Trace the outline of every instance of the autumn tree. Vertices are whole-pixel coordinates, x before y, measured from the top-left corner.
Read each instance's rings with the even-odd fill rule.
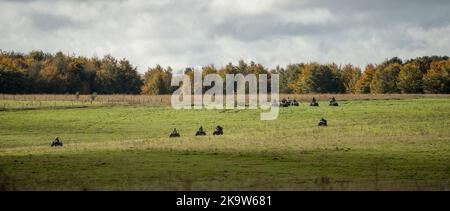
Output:
[[[408,60],[405,64],[414,63],[418,65],[421,72],[424,74],[430,69],[431,65],[431,63],[436,62],[448,60],[450,58],[447,56],[422,56],[424,57],[419,57]]]
[[[33,51],[28,54],[0,51],[0,92],[16,94],[23,93],[53,93],[57,94],[74,93],[89,94],[95,92],[101,94],[170,94],[174,88],[170,86],[172,71],[170,67],[165,69],[160,66],[148,69],[144,76],[145,84],[135,66],[125,59],[119,60],[109,55],[100,59],[95,57],[90,58],[64,54],[60,52],[52,54],[41,51]],[[217,70],[213,65],[203,66],[203,78],[206,74],[217,73],[224,78],[226,74],[268,74],[268,79],[273,74],[280,74],[280,91],[284,93],[373,93],[449,93],[450,86],[449,71],[449,56],[425,56],[411,59],[404,62],[398,57],[391,58],[378,65],[367,65],[364,72],[350,64],[340,67],[335,64],[301,63],[288,65],[283,67],[278,65],[270,71],[261,64],[252,61],[248,64],[243,60],[238,61],[235,65],[231,62]],[[183,72],[193,80],[193,68],[188,68]],[[203,87],[204,92],[210,87]]]
[[[375,66],[372,64],[368,64],[365,68],[365,69],[361,76],[357,81],[355,84],[355,93],[357,93],[364,94],[371,93],[370,86],[375,73]]]
[[[428,93],[450,93],[450,60],[445,61],[433,62],[430,67],[431,69],[427,71],[427,72],[423,77],[423,87],[425,92]]]
[[[253,62],[253,61],[250,62],[249,73],[256,74],[254,75],[259,76],[261,74],[266,74],[270,73],[268,71],[262,64]]]
[[[218,71],[213,64],[212,64],[202,67],[202,81],[204,81],[205,77],[210,74],[217,74],[218,72]],[[202,89],[202,93],[206,92],[209,89],[215,85],[213,81],[211,85],[212,86],[207,86],[203,85]]]
[[[171,86],[172,70],[169,66],[167,69],[162,68],[159,64],[154,68],[149,68],[147,72],[144,75],[144,81],[141,89],[141,93],[144,94],[154,95],[165,94],[170,94],[172,89]]]
[[[354,66],[350,64],[348,64],[344,66],[341,72],[341,78],[343,85],[345,88],[345,92],[348,93],[356,93],[356,84],[359,79],[361,76],[361,72],[360,68]]]

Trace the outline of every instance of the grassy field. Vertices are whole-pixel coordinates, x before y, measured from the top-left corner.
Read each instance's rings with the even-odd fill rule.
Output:
[[[49,98],[45,100],[30,96],[3,96],[0,102],[5,107],[0,113],[0,189],[7,190],[450,190],[450,96],[397,96],[379,96],[372,100],[361,97],[338,97],[340,107],[328,107],[323,100],[319,108],[311,108],[304,103],[299,107],[282,108],[276,121],[259,121],[260,110],[173,110],[156,97],[153,101],[160,106],[149,106],[144,104],[114,103],[113,97],[104,104],[100,101],[75,103],[69,98]],[[63,148],[52,148],[48,145],[55,136],[59,136],[65,144]],[[218,137],[210,135],[216,125],[223,125],[225,135]],[[207,137],[194,137],[195,131],[201,124],[208,133]],[[183,136],[179,139],[169,139],[168,135],[175,126]],[[323,117],[329,121],[329,127],[317,128],[317,121]]]

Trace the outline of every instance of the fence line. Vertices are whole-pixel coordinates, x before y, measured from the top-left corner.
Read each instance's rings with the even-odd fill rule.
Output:
[[[30,104],[32,106],[37,106],[39,103],[39,107],[48,106],[57,106],[57,101],[66,101],[68,105],[84,105],[88,102],[88,105],[95,104],[105,105],[124,104],[138,105],[140,104],[160,106],[169,105],[171,104],[171,95],[97,95],[93,101],[92,99],[92,95],[71,95],[67,94],[63,95],[39,94],[14,95],[8,94],[1,94],[1,99],[4,101],[3,104],[4,109],[8,106],[5,101],[11,100],[12,101],[17,101],[18,106],[26,107]],[[319,100],[328,100],[332,97],[336,97],[337,100],[358,100],[381,99],[409,99],[431,97],[438,97],[445,98],[450,97],[450,94],[372,94],[294,94],[280,94],[280,99],[286,98],[295,99],[302,102],[310,101],[314,97]],[[20,101],[29,101],[30,103],[25,103]]]

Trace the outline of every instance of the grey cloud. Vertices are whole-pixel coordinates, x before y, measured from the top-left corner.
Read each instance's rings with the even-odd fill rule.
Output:
[[[177,1],[173,0],[160,0],[156,1],[140,0],[95,1],[21,0],[17,1],[0,0],[0,26],[0,31],[4,38],[0,40],[0,45],[3,50],[26,51],[37,49],[53,52],[60,51],[74,53],[88,56],[110,54],[114,56],[128,58],[144,72],[148,66],[159,64],[180,69],[186,66],[194,66],[214,63],[218,66],[240,59],[254,60],[272,67],[278,64],[309,61],[346,63],[352,62],[363,67],[367,62],[378,62],[391,56],[406,58],[423,55],[442,54],[450,54],[450,40],[447,35],[450,31],[450,0],[380,0],[376,1],[368,0],[272,0],[258,1],[212,0],[208,1],[194,0]],[[39,40],[34,39],[36,34],[42,35]]]
[[[42,31],[51,30],[55,30],[63,28],[73,27],[76,25],[75,24],[70,18],[61,16],[52,15],[48,14],[36,13],[37,14],[33,14],[30,18],[31,21],[33,26]]]
[[[447,15],[450,5],[450,1],[444,0],[432,0],[428,1],[418,0],[382,0],[372,1],[350,0],[341,0],[337,1],[329,0],[306,0],[301,6],[314,7],[323,6],[344,17],[352,18],[354,14],[363,14],[366,18],[360,24],[377,26],[384,25],[390,25],[398,23],[405,23],[427,27],[436,25],[439,26],[450,21],[450,16]],[[350,18],[346,20],[353,22]]]
[[[329,35],[335,35],[342,32],[346,28],[341,24],[308,24],[287,22],[279,17],[272,14],[263,14],[261,15],[245,17],[240,17],[229,19],[219,24],[215,25],[208,30],[208,33],[214,36],[224,36],[222,35],[230,36],[236,39],[248,42],[282,37],[297,36],[308,36],[321,37]]]

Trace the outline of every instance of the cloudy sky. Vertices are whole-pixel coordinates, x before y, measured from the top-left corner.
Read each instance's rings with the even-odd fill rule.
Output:
[[[405,59],[425,55],[450,55],[450,1],[446,0],[320,0],[135,0],[91,0],[60,0],[0,0],[0,49],[10,51],[28,52],[32,50],[42,50],[54,53],[58,51],[85,56],[96,56],[101,57],[106,54],[128,58],[142,73],[150,66],[158,64],[180,69],[210,64],[221,66],[230,61],[236,62],[240,59],[256,61],[270,67],[300,62],[335,62],[339,64],[351,63],[362,66],[368,63],[378,63],[390,57],[397,56]]]

